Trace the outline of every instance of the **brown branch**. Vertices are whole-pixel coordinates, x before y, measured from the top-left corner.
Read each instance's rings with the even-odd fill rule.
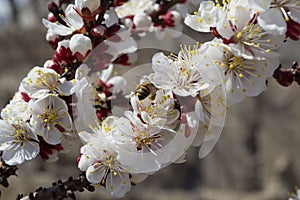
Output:
[[[17,198],[17,200],[46,200],[44,199],[51,200],[59,200],[67,198],[75,199],[76,198],[74,192],[83,192],[84,190],[85,189],[91,192],[93,192],[95,189],[88,181],[84,175],[80,175],[79,177],[75,179],[71,176],[67,181],[63,182],[60,180],[56,182],[53,183],[51,187],[45,188],[41,187],[34,192],[26,196],[23,196],[23,194],[19,194]]]
[[[10,166],[6,164],[5,163],[1,158],[0,163],[0,184],[5,187],[8,187],[9,185],[9,184],[7,180],[10,176],[14,175],[17,176],[16,174],[17,168],[18,170],[17,166]]]

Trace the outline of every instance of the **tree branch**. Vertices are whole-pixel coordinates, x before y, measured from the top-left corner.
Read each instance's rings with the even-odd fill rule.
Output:
[[[9,185],[9,184],[7,180],[10,176],[14,175],[17,176],[16,174],[17,168],[18,170],[17,166],[10,166],[6,164],[5,163],[2,159],[1,157],[0,164],[0,184],[5,187],[8,187]]]
[[[53,183],[51,187],[45,188],[41,187],[34,192],[35,193],[30,193],[29,195],[25,196],[23,194],[19,194],[17,198],[17,200],[46,200],[44,199],[51,200],[61,200],[67,198],[75,199],[76,198],[74,192],[83,192],[84,190],[85,189],[91,192],[92,192],[96,189],[88,181],[85,176],[81,174],[78,178],[74,179],[73,177],[70,177],[67,181],[63,182],[59,179],[58,181]]]

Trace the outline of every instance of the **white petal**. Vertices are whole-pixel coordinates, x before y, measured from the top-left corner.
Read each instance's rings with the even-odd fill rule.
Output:
[[[25,160],[24,150],[19,146],[16,144],[9,150],[4,151],[2,155],[2,159],[4,160],[6,164],[11,165],[17,165],[22,164]]]
[[[31,160],[35,158],[39,153],[40,149],[39,144],[35,142],[26,142],[23,147],[24,149],[24,156],[26,160]]]
[[[104,177],[107,170],[109,170],[104,167],[105,166],[98,164],[94,164],[96,165],[93,165],[89,167],[88,168],[86,172],[86,176],[89,182],[94,183],[92,184],[97,184],[101,182]]]
[[[114,67],[111,63],[107,68],[102,71],[100,77],[99,77],[102,81],[107,82],[110,76],[112,75],[113,70],[113,66]]]
[[[82,17],[76,12],[73,4],[69,4],[65,10],[66,17],[69,21],[71,26],[72,26],[73,31],[78,30],[83,27],[84,23]]]
[[[73,30],[69,27],[59,24],[53,22],[49,22],[48,20],[43,19],[43,22],[44,26],[51,30],[52,32],[58,35],[65,36],[72,34]]]
[[[57,86],[58,89],[61,95],[68,96],[72,94],[71,89],[73,88],[74,84],[70,81],[64,81],[63,83]]]
[[[117,24],[119,19],[117,14],[114,9],[109,9],[111,10],[107,10],[104,16],[104,22],[106,26],[107,27],[111,27],[112,25]]]
[[[290,17],[295,21],[298,23],[300,23],[300,6],[298,1],[296,4],[298,3],[298,7],[296,8],[291,8],[293,7],[289,8],[290,10]]]
[[[40,133],[43,137],[46,142],[52,145],[54,145],[59,144],[62,140],[62,132],[61,132],[56,128],[53,126],[49,126],[49,130],[47,127],[42,128],[41,132]]]
[[[195,111],[196,115],[201,122],[205,123],[205,115],[203,111],[203,107],[201,102],[199,101],[201,100],[197,100],[195,106]]]
[[[83,131],[78,134],[80,138],[83,142],[84,143],[88,143],[93,141],[97,138],[96,135],[97,134],[93,134],[85,131]]]
[[[131,183],[129,178],[129,174],[128,173],[124,173],[120,172],[116,175],[113,175],[113,173],[111,173],[107,176],[106,183],[106,190],[112,197],[119,198],[124,197],[126,193],[130,191],[131,187]]]
[[[259,25],[265,29],[268,32],[275,35],[283,35],[285,34],[287,30],[287,26],[285,21],[279,8],[274,8],[267,10],[258,16],[258,21]]]

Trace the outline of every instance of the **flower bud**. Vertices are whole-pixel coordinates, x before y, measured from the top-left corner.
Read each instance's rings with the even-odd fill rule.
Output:
[[[98,25],[100,26],[94,27],[91,31],[92,35],[95,37],[102,37],[105,33],[107,30],[108,29],[104,26],[102,25]]]
[[[54,2],[49,2],[48,5],[48,10],[55,15],[58,15],[60,13],[58,5]]]
[[[52,22],[56,22],[57,20],[57,19],[53,13],[49,13],[47,17],[48,21]]]
[[[135,15],[133,19],[133,22],[136,28],[147,28],[151,26],[152,21],[151,17],[144,13],[140,13],[136,15]]]
[[[61,39],[60,36],[54,33],[49,29],[46,35],[46,40],[52,47],[54,49],[56,48]]]
[[[173,27],[180,23],[182,19],[180,13],[176,11],[168,11],[166,14],[162,15],[161,14],[159,18],[163,19],[163,20],[165,24],[166,25],[170,27]]]
[[[89,51],[92,50],[92,43],[90,39],[82,34],[77,34],[71,37],[69,45],[71,52],[75,55],[77,59],[82,60],[84,59]]]
[[[291,85],[292,84],[294,80],[294,76],[292,71],[290,69],[280,70],[282,69],[278,69],[274,72],[273,76],[279,84],[286,87]]]

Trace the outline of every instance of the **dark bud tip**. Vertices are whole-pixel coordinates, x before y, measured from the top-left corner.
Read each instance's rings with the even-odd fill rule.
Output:
[[[294,69],[298,69],[296,68],[300,67],[298,64],[298,62],[294,61],[296,62],[293,62],[292,68]]]
[[[295,83],[296,81],[299,86],[300,84],[300,67],[298,67],[298,68],[295,72],[294,77]]]
[[[294,80],[294,76],[293,72],[289,69],[284,70],[278,69],[274,72],[273,76],[279,84],[286,87],[291,85],[292,84]]]
[[[19,200],[25,196],[22,194],[18,194],[17,198],[15,199]]]
[[[59,9],[58,5],[54,2],[49,2],[48,5],[48,10],[55,15],[58,15],[59,13]]]
[[[29,194],[29,199],[34,199],[34,196],[32,192]]]

